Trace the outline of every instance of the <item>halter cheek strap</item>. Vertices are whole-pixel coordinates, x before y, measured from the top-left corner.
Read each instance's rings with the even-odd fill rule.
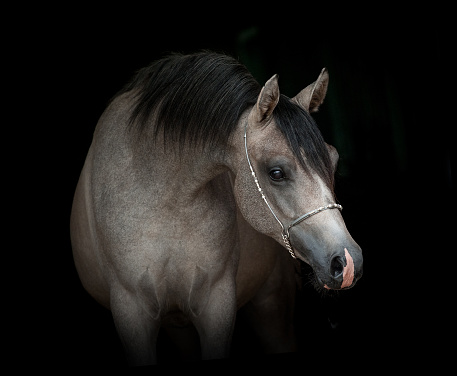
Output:
[[[260,193],[262,198],[266,204],[272,214],[281,227],[282,231],[282,238],[285,244],[286,249],[287,249],[292,257],[296,259],[295,253],[291,245],[289,232],[292,227],[300,223],[308,218],[325,210],[330,209],[339,209],[340,211],[343,209],[341,205],[335,203],[320,207],[305,214],[295,219],[286,229],[275,213],[271,207],[266,197],[261,188],[257,177],[254,171],[248,155],[247,142],[246,131],[247,133],[247,121],[245,125],[244,141],[246,157],[248,162],[251,173],[253,177],[258,190]]]

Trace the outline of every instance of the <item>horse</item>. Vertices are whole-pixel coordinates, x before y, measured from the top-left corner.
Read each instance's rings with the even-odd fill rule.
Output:
[[[329,77],[325,67],[316,80],[291,99],[280,93],[277,74],[261,87],[245,66],[228,55],[206,51],[190,54],[170,54],[141,69],[111,100],[99,120],[75,191],[70,220],[71,238],[74,262],[83,287],[99,303],[110,310],[128,362],[133,365],[157,364],[157,339],[160,328],[183,329],[192,326],[199,336],[201,359],[228,358],[237,310],[245,306],[253,317],[252,324],[266,353],[291,352],[296,350],[293,320],[297,284],[296,269],[300,259],[311,266],[317,289],[342,290],[351,288],[362,275],[363,259],[361,249],[349,234],[341,214],[342,206],[335,202],[334,177],[338,156],[336,149],[325,142],[311,114],[318,110],[326,95]]]

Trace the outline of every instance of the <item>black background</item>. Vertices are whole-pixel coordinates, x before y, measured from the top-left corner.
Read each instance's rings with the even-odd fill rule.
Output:
[[[364,276],[355,287],[333,300],[314,291],[308,283],[300,293],[296,316],[299,353],[265,357],[257,349],[255,340],[245,333],[242,321],[235,331],[233,359],[210,364],[218,366],[249,360],[254,364],[274,363],[293,365],[344,356],[351,365],[361,357],[377,357],[381,363],[400,361],[420,366],[453,328],[447,305],[451,300],[447,269],[455,246],[447,241],[455,227],[451,202],[452,178],[451,121],[447,115],[453,107],[451,79],[453,72],[447,58],[454,44],[446,10],[371,8],[343,9],[277,8],[248,10],[224,5],[217,11],[206,9],[181,9],[177,5],[171,9],[153,10],[148,8],[84,9],[27,9],[28,19],[21,19],[9,32],[22,36],[11,44],[15,52],[6,57],[25,80],[14,79],[13,110],[21,121],[10,129],[17,131],[16,160],[26,154],[26,166],[21,161],[11,174],[26,182],[10,187],[20,193],[24,207],[17,209],[11,225],[19,246],[11,285],[14,327],[13,352],[19,355],[19,362],[51,366],[125,366],[125,359],[109,312],[97,304],[82,288],[73,264],[69,234],[69,219],[73,193],[99,116],[112,97],[137,70],[168,52],[193,52],[205,48],[239,57],[261,84],[278,72],[281,92],[291,97],[314,80],[325,65],[330,72],[330,85],[326,100],[315,117],[326,140],[337,147],[340,155],[336,192],[349,230],[364,252]],[[54,12],[54,16],[34,17],[36,11],[41,15]],[[419,351],[428,356],[408,358]]]

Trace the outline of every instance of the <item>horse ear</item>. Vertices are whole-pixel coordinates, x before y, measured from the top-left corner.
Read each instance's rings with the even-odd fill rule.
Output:
[[[276,74],[266,82],[259,95],[257,101],[255,108],[256,114],[256,119],[259,123],[270,117],[279,100],[280,95],[278,81],[278,75]]]
[[[329,75],[327,69],[323,68],[317,80],[313,83],[309,85],[294,97],[293,100],[301,106],[310,113],[317,112],[320,106],[323,102],[326,95],[329,79]]]

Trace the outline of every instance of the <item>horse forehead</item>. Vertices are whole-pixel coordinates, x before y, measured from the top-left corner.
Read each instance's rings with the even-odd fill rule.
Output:
[[[272,156],[280,154],[288,157],[294,159],[294,155],[286,139],[282,133],[272,123],[266,127],[259,130],[253,139],[252,147],[255,152],[260,154],[264,156]]]

